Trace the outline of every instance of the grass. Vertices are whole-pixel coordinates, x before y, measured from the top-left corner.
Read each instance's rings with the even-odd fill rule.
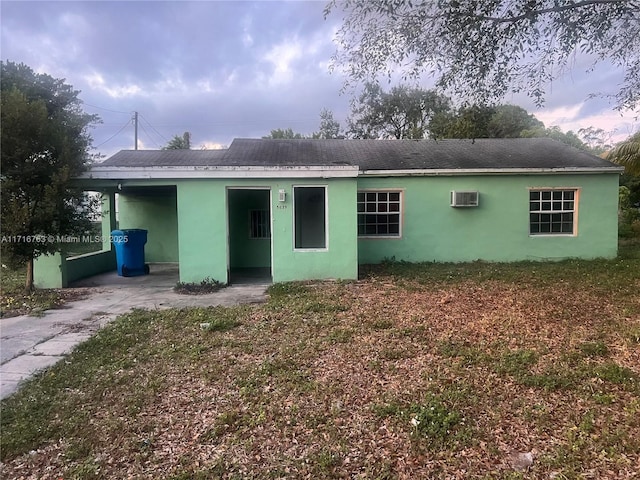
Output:
[[[7,317],[28,314],[36,316],[49,309],[59,308],[67,301],[78,298],[81,294],[74,290],[70,289],[38,289],[25,294],[26,267],[15,269],[3,267],[0,278],[0,317]]]
[[[545,263],[436,265],[391,263],[370,269],[358,282],[301,282],[273,285],[265,305],[132,312],[119,318],[77,349],[64,362],[38,375],[16,394],[2,402],[1,445],[4,478],[371,478],[600,479],[636,478],[640,468],[640,295],[640,245],[630,244],[618,259]],[[511,464],[512,452],[533,452],[534,463],[523,473]]]

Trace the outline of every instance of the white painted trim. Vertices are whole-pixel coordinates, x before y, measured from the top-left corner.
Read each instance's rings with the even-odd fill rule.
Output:
[[[203,178],[354,178],[358,176],[358,166],[307,166],[301,167],[279,166],[270,167],[248,166],[237,167],[223,166],[200,166],[180,167],[174,166],[152,167],[108,167],[94,166],[77,178],[84,179],[166,179]]]
[[[503,168],[481,169],[414,169],[392,170],[365,170],[360,172],[360,176],[377,176],[392,177],[401,176],[405,177],[416,176],[448,176],[491,175],[535,174],[589,174],[612,173],[623,173],[624,167],[611,166],[613,167],[573,167],[551,168]]]
[[[94,166],[76,178],[83,179],[120,180],[135,179],[164,179],[221,178],[225,179],[236,178],[355,178],[359,176],[388,177],[435,176],[507,175],[562,174],[584,174],[623,173],[625,168],[616,166],[608,167],[516,168],[466,169],[413,169],[391,170],[369,170],[359,171],[358,166],[272,166],[268,167],[254,166],[184,166],[140,167],[110,167]]]
[[[555,187],[527,187],[528,196],[531,191],[574,191],[575,193],[574,199],[573,220],[573,233],[554,232],[536,233],[531,233],[531,221],[528,222],[529,228],[529,238],[544,237],[578,237],[578,217],[581,191],[583,187],[567,187],[557,186]],[[564,213],[564,211],[556,211],[550,210],[548,211],[543,211],[549,214],[558,213]],[[532,213],[529,206],[529,215]],[[527,203],[531,202],[530,197]]]
[[[370,193],[385,192],[396,192],[400,193],[400,215],[399,234],[395,236],[391,235],[361,235],[356,232],[358,240],[383,239],[402,240],[403,236],[404,212],[404,205],[405,189],[403,188],[391,187],[393,188],[367,188],[357,189],[357,193],[363,192],[365,193],[372,192]],[[356,218],[362,213],[367,214],[367,212],[356,212]],[[356,206],[358,202],[356,198]],[[373,215],[379,214],[377,212]]]

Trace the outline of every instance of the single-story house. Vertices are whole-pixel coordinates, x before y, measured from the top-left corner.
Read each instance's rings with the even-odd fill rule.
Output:
[[[428,140],[392,140],[236,139],[226,150],[125,150],[94,166],[80,180],[88,191],[102,191],[105,205],[104,234],[116,228],[115,199],[118,195],[118,227],[147,229],[146,262],[178,262],[181,282],[199,282],[208,277],[225,283],[233,281],[234,272],[261,268],[273,282],[312,279],[356,279],[359,265],[382,262],[386,259],[415,262],[509,261],[610,257],[617,255],[618,178],[623,169],[598,157],[547,138],[524,139]],[[36,283],[45,286],[63,286],[76,278],[115,268],[115,257],[107,239],[102,252],[67,261],[59,255],[40,258],[36,263]]]

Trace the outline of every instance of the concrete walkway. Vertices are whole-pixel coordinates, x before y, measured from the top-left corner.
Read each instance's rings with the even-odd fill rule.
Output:
[[[178,280],[178,266],[172,265],[152,265],[150,275],[126,278],[117,276],[116,272],[96,276],[71,286],[82,289],[87,295],[84,299],[68,303],[63,309],[46,311],[42,317],[22,316],[0,319],[0,398],[5,398],[17,390],[21,381],[30,377],[37,371],[57,363],[78,344],[86,340],[102,327],[120,315],[134,308],[159,309],[218,305],[227,306],[265,302],[267,282],[233,285],[211,294],[201,295],[187,295],[177,294],[172,290]]]

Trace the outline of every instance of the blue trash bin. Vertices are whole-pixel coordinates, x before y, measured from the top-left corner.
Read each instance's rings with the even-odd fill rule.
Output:
[[[145,275],[149,273],[149,266],[145,264],[144,246],[147,241],[147,235],[148,231],[143,229],[127,229],[125,230],[115,230],[111,232],[111,240],[115,248],[117,264],[117,271],[119,276],[127,277],[132,276]]]

